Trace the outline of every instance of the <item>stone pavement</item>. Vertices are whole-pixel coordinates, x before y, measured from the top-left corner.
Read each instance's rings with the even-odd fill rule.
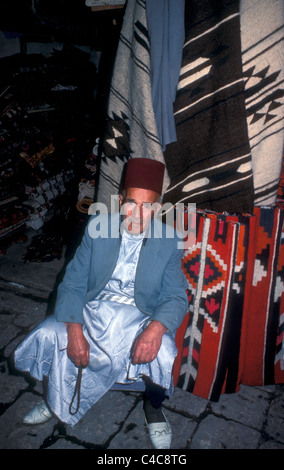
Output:
[[[22,418],[42,397],[42,387],[40,383],[23,374],[18,373],[13,367],[11,359],[13,351],[21,341],[47,314],[52,298],[51,294],[58,274],[62,268],[64,260],[59,260],[43,263],[25,263],[22,258],[25,251],[25,244],[19,244],[11,247],[6,255],[0,255],[0,296],[1,300],[0,319],[0,449],[99,449],[107,451],[117,449],[152,449],[147,435],[142,412],[142,394],[132,392],[110,391],[91,409],[75,427],[62,424],[53,419],[46,423],[38,426],[26,426],[20,423]],[[195,449],[284,449],[284,385],[273,386],[253,387],[242,386],[238,393],[221,397],[218,403],[213,403],[177,388],[172,398],[165,402],[166,414],[172,426],[173,432],[172,449],[190,450]]]

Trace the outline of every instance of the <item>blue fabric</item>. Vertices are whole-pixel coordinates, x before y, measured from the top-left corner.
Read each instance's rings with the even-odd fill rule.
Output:
[[[166,145],[177,140],[173,108],[180,71],[185,33],[184,29],[184,10],[185,0],[146,0],[146,7],[148,28],[150,43],[151,71],[152,89],[152,99],[159,138],[163,150],[165,150]]]
[[[171,331],[175,331],[181,323],[187,310],[188,302],[186,291],[187,283],[181,268],[182,249],[177,249],[177,242],[180,241],[173,229],[155,219],[152,223],[150,235],[143,241],[136,273],[134,295],[136,305],[143,314],[148,315],[153,320],[158,320]],[[73,260],[69,263],[63,280],[58,289],[55,311],[56,318],[60,321],[69,322],[77,322],[83,324],[83,308],[91,300],[97,297],[110,279],[115,267],[118,257],[121,240],[119,233],[119,219],[116,221],[116,216],[102,215],[106,218],[101,220],[101,225],[106,224],[106,237],[92,238],[92,223],[96,223],[96,216],[92,217],[87,227],[81,244],[77,250]]]

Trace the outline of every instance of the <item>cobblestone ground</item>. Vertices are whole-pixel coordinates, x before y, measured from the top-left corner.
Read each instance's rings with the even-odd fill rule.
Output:
[[[110,391],[91,409],[74,428],[58,422],[55,418],[44,424],[37,426],[26,426],[20,423],[23,417],[42,397],[42,385],[28,376],[17,372],[13,367],[12,354],[15,348],[21,341],[47,314],[50,304],[50,297],[57,275],[64,264],[62,260],[49,263],[24,263],[21,258],[23,247],[17,246],[9,250],[8,255],[0,257],[0,302],[0,449],[152,449],[146,431],[142,410],[142,394],[132,392]],[[165,402],[165,411],[173,430],[172,449],[284,449],[284,385],[272,385],[263,387],[253,387],[241,386],[240,392],[230,395],[223,395],[216,404],[177,388],[172,398]]]

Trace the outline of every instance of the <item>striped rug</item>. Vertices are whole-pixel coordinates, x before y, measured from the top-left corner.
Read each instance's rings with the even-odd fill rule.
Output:
[[[244,213],[253,211],[253,185],[252,162],[248,138],[242,68],[239,1],[225,2],[212,2],[208,0],[193,0],[185,3],[185,40],[180,78],[174,107],[177,137],[177,142],[168,145],[164,155],[171,183],[165,194],[165,202],[188,202],[196,203],[197,207],[211,210]]]

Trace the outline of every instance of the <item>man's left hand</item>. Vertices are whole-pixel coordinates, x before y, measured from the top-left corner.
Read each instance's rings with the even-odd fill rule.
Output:
[[[135,364],[147,363],[153,361],[156,357],[160,348],[163,334],[168,330],[163,324],[155,320],[150,323],[140,335],[136,339],[132,351],[132,363]]]

